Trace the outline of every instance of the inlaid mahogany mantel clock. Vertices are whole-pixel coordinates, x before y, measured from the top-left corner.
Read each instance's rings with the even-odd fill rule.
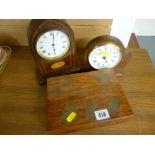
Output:
[[[28,37],[30,48],[38,69],[41,76],[46,78],[52,76],[64,74],[73,72],[79,70],[78,64],[77,62],[75,44],[73,31],[72,30],[66,22],[65,20],[51,19],[32,19],[29,25],[28,32]]]
[[[80,57],[80,61],[81,67],[83,71],[87,71],[91,70],[100,69],[114,71],[117,75],[117,73],[121,73],[128,62],[129,56],[129,55],[127,51],[121,41],[117,38],[112,36],[106,35],[102,36],[100,36],[93,39],[88,43]]]

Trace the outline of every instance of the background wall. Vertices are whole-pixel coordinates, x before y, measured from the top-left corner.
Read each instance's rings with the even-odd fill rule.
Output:
[[[133,31],[134,31],[136,35],[147,36],[155,36],[155,19],[138,19],[135,21],[135,25]]]
[[[131,34],[133,31],[135,23],[135,19],[113,19],[113,21],[111,29],[111,35],[118,37],[123,43],[126,48],[128,45],[128,44]]]

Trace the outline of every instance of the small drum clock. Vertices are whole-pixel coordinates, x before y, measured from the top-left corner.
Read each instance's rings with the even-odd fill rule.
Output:
[[[77,62],[75,45],[74,36],[72,29],[67,24],[65,20],[51,19],[32,19],[30,23],[28,30],[28,38],[31,51],[37,66],[37,68],[41,76],[45,78],[52,76],[64,74],[73,72],[79,70],[78,64]]]
[[[116,74],[117,73],[121,72],[127,63],[128,61],[128,53],[122,43],[118,38],[111,36],[105,35],[107,36],[101,36],[97,37],[89,42],[86,47],[82,55],[81,56],[81,67],[84,71],[96,69],[103,69],[114,70]]]

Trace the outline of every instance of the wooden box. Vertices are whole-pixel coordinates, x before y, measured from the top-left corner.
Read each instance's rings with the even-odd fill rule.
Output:
[[[104,125],[109,122],[114,123],[130,117],[133,114],[129,104],[123,91],[117,80],[117,77],[113,75],[107,74],[102,71],[94,71],[88,72],[80,73],[49,78],[47,82],[48,109],[48,130],[50,134],[63,134],[78,131],[84,129],[99,127]],[[100,115],[105,115],[103,117]]]

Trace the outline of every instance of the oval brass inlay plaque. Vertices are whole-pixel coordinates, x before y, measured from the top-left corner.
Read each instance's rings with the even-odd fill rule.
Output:
[[[53,69],[56,69],[64,66],[65,64],[65,62],[64,61],[61,61],[57,62],[51,65],[52,70]]]

